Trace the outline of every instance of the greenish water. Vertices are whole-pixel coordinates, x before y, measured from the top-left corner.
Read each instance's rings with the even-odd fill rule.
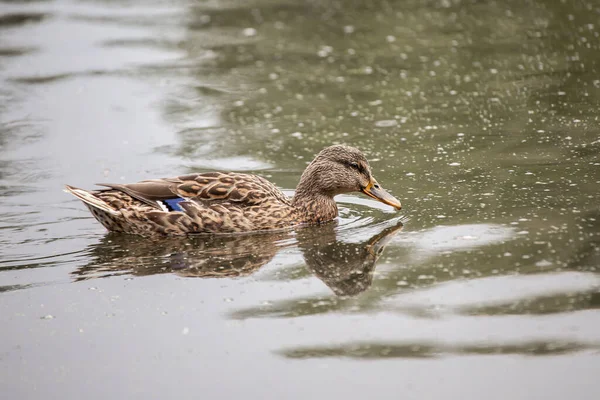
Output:
[[[0,388],[7,398],[293,398],[376,398],[597,399],[600,341],[600,4],[595,1],[272,1],[54,1],[0,1],[0,348]],[[318,151],[332,143],[346,143],[364,150],[379,182],[403,202],[402,213],[358,195],[339,196],[340,220],[333,224],[283,233],[237,237],[150,240],[106,233],[79,202],[61,191],[64,183],[91,189],[96,182],[129,182],[196,171],[231,170],[261,174],[292,194],[301,172]]]

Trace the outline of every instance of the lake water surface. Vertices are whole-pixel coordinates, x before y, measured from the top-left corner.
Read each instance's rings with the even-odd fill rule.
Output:
[[[596,1],[472,1],[468,0],[340,1],[242,0],[206,1],[53,1],[0,1],[0,388],[3,399],[116,399],[120,398],[379,399],[600,399],[600,4]],[[364,150],[379,182],[404,203],[402,213],[358,195],[339,196],[340,218],[335,223],[283,233],[211,238],[148,239],[107,233],[78,200],[61,191],[65,183],[92,189],[97,182],[128,182],[200,171],[229,170],[260,174],[292,194],[301,172],[318,151],[333,143],[351,144]]]

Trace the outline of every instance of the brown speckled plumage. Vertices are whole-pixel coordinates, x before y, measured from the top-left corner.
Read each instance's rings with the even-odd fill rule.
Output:
[[[338,145],[325,148],[308,166],[302,176],[294,197],[289,198],[270,182],[260,176],[229,172],[215,172],[192,174],[169,178],[147,180],[131,184],[101,184],[109,189],[88,191],[66,185],[67,191],[83,201],[96,219],[109,230],[147,236],[155,234],[178,235],[205,233],[235,233],[283,229],[294,225],[327,222],[337,217],[337,207],[333,197],[337,194],[360,191],[400,210],[400,203],[381,188],[372,176],[367,160],[360,151],[351,147]],[[177,209],[168,210],[165,200],[181,199]]]

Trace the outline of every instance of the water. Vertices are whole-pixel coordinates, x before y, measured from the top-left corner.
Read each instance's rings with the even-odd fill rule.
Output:
[[[283,398],[333,397],[513,399],[597,398],[600,338],[600,212],[599,205],[600,163],[600,5],[593,1],[385,1],[309,2],[264,0],[204,2],[78,1],[0,2],[0,323],[0,387],[7,398],[141,398],[166,397]],[[106,233],[77,200],[62,192],[63,183],[91,189],[96,182],[132,182],[147,178],[218,169],[259,173],[291,193],[303,168],[321,148],[333,143],[348,143],[365,151],[379,182],[404,203],[402,214],[359,195],[339,196],[341,217],[335,224],[289,232],[241,237],[150,240]]]

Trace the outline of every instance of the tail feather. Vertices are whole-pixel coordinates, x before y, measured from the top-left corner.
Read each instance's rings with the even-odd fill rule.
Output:
[[[73,195],[88,205],[95,208],[103,211],[113,216],[120,215],[120,212],[114,209],[108,204],[91,193],[85,190],[74,187],[69,185],[65,185],[65,189],[64,191]]]

